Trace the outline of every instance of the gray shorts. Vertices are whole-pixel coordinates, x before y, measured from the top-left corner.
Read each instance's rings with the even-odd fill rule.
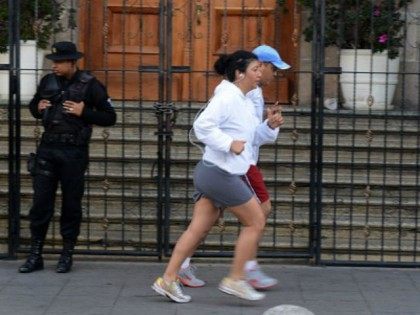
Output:
[[[195,192],[193,196],[194,201],[199,200],[203,196],[213,201],[214,205],[221,208],[236,206],[246,203],[254,196],[253,191],[240,175],[231,174],[211,163],[201,160],[196,166],[193,179],[195,188]]]

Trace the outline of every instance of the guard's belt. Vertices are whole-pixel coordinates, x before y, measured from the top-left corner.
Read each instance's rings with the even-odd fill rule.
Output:
[[[74,134],[66,133],[48,133],[44,132],[42,136],[41,142],[47,144],[58,144],[77,145],[81,146],[83,145],[87,145],[87,141],[83,139],[82,140],[80,136]]]

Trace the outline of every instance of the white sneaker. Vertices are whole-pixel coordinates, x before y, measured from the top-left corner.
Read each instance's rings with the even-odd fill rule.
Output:
[[[225,293],[233,295],[246,300],[254,301],[261,300],[265,298],[265,294],[258,292],[251,287],[246,281],[242,280],[234,280],[230,278],[226,277],[219,283],[219,290]]]
[[[195,273],[196,267],[190,264],[187,268],[181,268],[179,272],[178,273],[178,278],[183,285],[186,286],[195,288],[204,286],[205,282],[202,280],[196,277]]]
[[[276,285],[277,285],[278,281],[274,278],[270,277],[263,272],[258,265],[251,270],[245,271],[246,277],[247,282],[255,289],[268,289]]]

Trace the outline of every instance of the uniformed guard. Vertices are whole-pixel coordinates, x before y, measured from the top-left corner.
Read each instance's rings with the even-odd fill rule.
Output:
[[[29,105],[31,114],[38,119],[42,119],[44,131],[36,154],[32,154],[27,167],[33,177],[33,187],[34,191],[33,204],[29,214],[31,237],[31,245],[30,254],[26,261],[18,270],[22,273],[27,273],[43,269],[42,249],[50,221],[53,216],[57,188],[59,183],[62,191],[62,203],[60,223],[60,230],[63,240],[63,249],[56,268],[57,273],[65,273],[71,270],[73,251],[79,234],[82,215],[81,203],[84,191],[84,176],[88,163],[88,144],[91,136],[93,124],[101,126],[113,126],[116,121],[116,116],[105,87],[93,76],[87,72],[78,70],[76,63],[83,55],[72,42],[56,42],[52,47],[52,53],[45,56],[53,62],[52,68],[53,73],[43,77],[36,93]]]

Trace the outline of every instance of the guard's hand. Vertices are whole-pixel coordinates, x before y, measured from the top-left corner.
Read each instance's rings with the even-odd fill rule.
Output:
[[[43,99],[39,101],[38,106],[38,112],[40,113],[46,109],[46,108],[51,106],[51,104],[49,100]]]
[[[81,116],[85,105],[83,101],[79,103],[67,100],[63,103],[63,107],[65,111],[69,114],[74,115],[79,117]]]
[[[284,122],[284,118],[282,115],[282,109],[278,102],[277,101],[274,105],[267,108],[267,116],[268,124],[270,128],[274,129],[281,126]]]
[[[240,140],[234,140],[231,145],[230,150],[232,152],[237,155],[241,154],[245,148],[245,145],[246,141]]]

